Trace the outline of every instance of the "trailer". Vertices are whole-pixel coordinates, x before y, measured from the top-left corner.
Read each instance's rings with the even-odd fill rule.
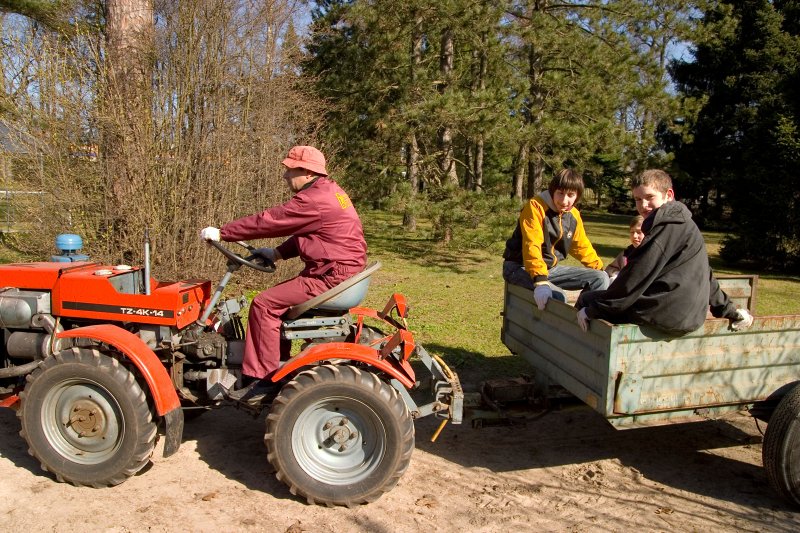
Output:
[[[714,418],[726,412],[748,410],[753,417],[768,423],[763,444],[763,462],[772,486],[795,505],[800,506],[800,369],[800,315],[756,316],[752,327],[740,331],[731,330],[728,319],[709,318],[697,331],[678,337],[667,335],[657,329],[628,324],[615,325],[603,320],[592,320],[586,333],[578,326],[575,307],[550,299],[544,311],[537,309],[532,291],[506,283],[501,340],[511,351],[527,360],[535,370],[536,390],[541,393],[554,384],[562,387],[597,412],[618,429]],[[757,276],[719,277],[720,285],[739,306],[752,312],[756,299]]]

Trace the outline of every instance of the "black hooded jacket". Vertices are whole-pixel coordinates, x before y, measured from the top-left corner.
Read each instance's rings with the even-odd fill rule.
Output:
[[[719,286],[711,271],[702,234],[691,218],[691,213],[685,205],[675,200],[664,204],[646,218],[642,227],[646,239],[628,256],[628,262],[608,289],[587,294],[586,311],[588,319],[602,318],[614,323],[631,323],[654,326],[670,334],[681,335],[698,329],[704,322],[710,305],[713,316],[731,318],[736,315],[736,308]]]

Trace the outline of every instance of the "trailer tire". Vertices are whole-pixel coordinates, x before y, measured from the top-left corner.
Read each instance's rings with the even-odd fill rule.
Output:
[[[274,401],[267,417],[265,441],[268,451],[268,459],[275,469],[277,478],[288,486],[293,494],[303,497],[311,504],[352,506],[373,501],[394,487],[408,467],[414,447],[414,424],[406,405],[396,390],[372,373],[350,366],[323,365],[301,373],[284,387]]]
[[[762,450],[762,459],[770,483],[775,490],[796,506],[800,506],[800,384],[783,397],[770,418],[765,435]]]
[[[28,376],[26,387],[20,394],[21,403],[18,414],[22,426],[21,435],[29,445],[29,453],[40,461],[42,468],[53,473],[59,481],[81,486],[105,487],[119,484],[142,469],[148,462],[153,452],[157,436],[157,428],[144,392],[132,373],[113,358],[92,349],[82,348],[70,348],[44,360],[39,368]]]

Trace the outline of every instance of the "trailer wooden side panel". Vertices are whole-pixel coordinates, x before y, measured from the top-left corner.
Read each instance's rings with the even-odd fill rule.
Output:
[[[511,351],[523,357],[535,368],[538,379],[544,378],[565,388],[619,427],[666,422],[741,408],[767,398],[787,384],[800,380],[800,315],[757,317],[750,329],[732,332],[726,319],[710,319],[698,330],[682,337],[669,337],[652,328],[643,328],[633,325],[613,325],[601,320],[592,320],[587,334],[579,329],[573,307],[551,299],[543,313],[536,308],[532,291],[512,285],[506,285],[502,340]],[[733,294],[742,307],[751,306],[755,296],[755,278],[720,278],[725,291]]]

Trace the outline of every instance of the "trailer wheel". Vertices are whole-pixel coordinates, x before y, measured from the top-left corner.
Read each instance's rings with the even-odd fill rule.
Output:
[[[766,431],[762,448],[762,458],[770,483],[775,490],[790,501],[796,506],[800,506],[800,385],[794,387],[789,393],[784,396],[771,416]]]
[[[275,469],[278,479],[287,484],[293,494],[305,497],[309,503],[352,506],[373,501],[394,487],[409,465],[414,446],[414,424],[408,409],[397,391],[370,372],[347,366],[324,365],[303,372],[285,386],[274,401],[267,417],[265,443],[268,449],[268,459]]]
[[[29,444],[29,453],[40,461],[42,468],[53,473],[58,480],[80,486],[106,487],[119,484],[142,469],[151,457],[157,436],[157,429],[143,391],[132,374],[115,359],[91,349],[73,348],[48,358],[29,376],[27,385],[20,395],[21,403],[18,414],[22,425],[21,435]]]

